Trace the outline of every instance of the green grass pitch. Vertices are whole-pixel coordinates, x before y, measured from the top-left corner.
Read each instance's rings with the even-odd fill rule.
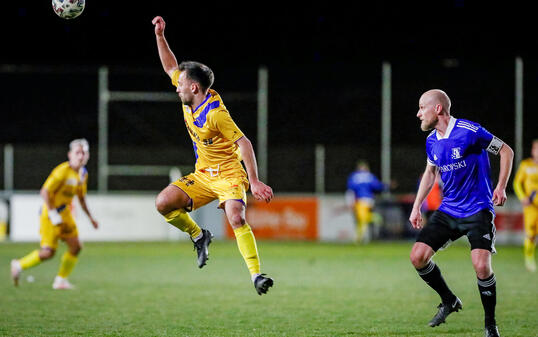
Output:
[[[448,317],[447,323],[435,328],[428,327],[427,323],[435,313],[439,298],[419,277],[410,264],[408,254],[413,242],[382,242],[364,246],[302,242],[258,241],[263,271],[275,279],[275,285],[267,295],[257,296],[243,261],[233,241],[216,241],[210,247],[210,259],[203,269],[197,268],[191,242],[109,243],[85,243],[78,265],[69,280],[78,287],[72,291],[53,291],[51,285],[65,247],[63,243],[54,259],[23,273],[21,286],[14,288],[9,277],[9,261],[37,248],[37,244],[0,243],[0,263],[4,271],[0,280],[0,336],[483,336],[483,313],[468,248],[465,244],[456,244],[437,254],[435,258],[451,288],[463,301],[463,310]],[[498,286],[497,320],[503,336],[537,336],[538,275],[525,272],[521,247],[501,247],[493,260]],[[34,282],[27,282],[28,275],[34,276]]]

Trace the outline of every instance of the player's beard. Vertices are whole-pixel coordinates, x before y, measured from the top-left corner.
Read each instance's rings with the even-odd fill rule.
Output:
[[[192,103],[192,100],[187,99],[182,97],[182,95],[178,95],[183,105],[189,105],[189,107]]]
[[[431,131],[436,125],[438,121],[438,119],[436,116],[434,119],[430,121],[422,120],[421,123],[421,130],[424,131]]]

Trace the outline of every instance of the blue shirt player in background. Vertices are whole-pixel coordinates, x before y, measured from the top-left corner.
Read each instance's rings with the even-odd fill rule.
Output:
[[[359,160],[357,163],[357,169],[348,176],[346,197],[348,201],[348,205],[352,205],[352,207],[356,223],[356,242],[363,243],[369,241],[369,237],[365,234],[369,224],[372,222],[372,215],[375,199],[375,194],[385,191],[386,187],[370,170],[368,162],[364,160]]]
[[[462,119],[456,119],[450,115],[451,101],[444,91],[435,89],[425,92],[420,98],[417,116],[421,121],[421,130],[431,131],[426,140],[427,165],[421,181],[409,220],[414,228],[421,229],[410,255],[411,261],[421,278],[440,295],[442,302],[438,307],[438,312],[429,323],[432,328],[443,323],[449,314],[462,308],[462,302],[448,287],[443,278],[439,268],[432,259],[435,252],[464,235],[468,237],[471,247],[471,257],[485,314],[485,336],[499,336],[495,318],[496,294],[496,280],[491,265],[491,256],[495,251],[495,244],[494,206],[502,206],[506,200],[506,188],[512,167],[513,155],[512,149],[477,123]],[[444,186],[441,207],[431,215],[427,225],[423,228],[420,208],[439,173]],[[500,156],[500,171],[496,188],[492,188],[488,152]]]

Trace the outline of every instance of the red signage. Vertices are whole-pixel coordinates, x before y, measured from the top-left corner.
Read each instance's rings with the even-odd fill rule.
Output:
[[[276,197],[269,203],[250,200],[246,211],[246,218],[253,231],[256,238],[265,239],[283,239],[314,240],[318,240],[318,200],[314,197]],[[224,222],[226,235],[230,238],[235,238],[233,230],[224,216]]]

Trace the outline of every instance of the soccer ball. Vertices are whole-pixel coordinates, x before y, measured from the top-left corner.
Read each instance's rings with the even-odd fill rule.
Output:
[[[85,0],[52,0],[52,6],[55,13],[60,17],[64,19],[73,19],[79,16],[83,11],[85,7]]]

